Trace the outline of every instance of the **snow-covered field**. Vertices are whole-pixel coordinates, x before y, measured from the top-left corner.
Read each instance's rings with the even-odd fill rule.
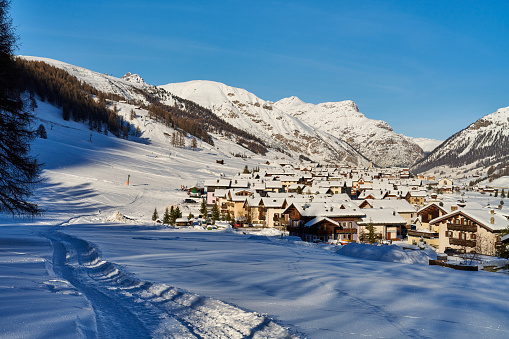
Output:
[[[35,197],[48,211],[33,220],[14,220],[4,214],[0,218],[0,337],[5,338],[166,338],[289,338],[293,337],[324,338],[353,337],[410,338],[507,338],[509,334],[507,295],[509,291],[508,275],[486,272],[463,272],[425,264],[427,254],[382,246],[368,248],[311,244],[284,238],[269,232],[244,234],[231,231],[179,230],[160,227],[149,220],[155,206],[161,214],[166,205],[180,203],[187,195],[178,189],[182,185],[190,186],[216,176],[240,172],[246,164],[251,168],[260,164],[262,159],[241,159],[228,156],[235,146],[217,141],[216,147],[201,146],[197,151],[172,148],[162,135],[164,128],[153,124],[140,114],[135,123],[144,126],[143,143],[121,140],[89,131],[86,126],[59,120],[60,111],[40,102],[38,112],[47,129],[49,139],[36,141],[34,151],[45,164],[44,180]],[[130,219],[122,221],[112,220],[117,211]],[[216,159],[225,159],[225,165],[216,164]],[[130,174],[130,185],[125,185]]]

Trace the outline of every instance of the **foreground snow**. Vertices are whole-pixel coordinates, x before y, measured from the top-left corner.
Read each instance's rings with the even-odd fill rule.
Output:
[[[360,247],[356,245],[338,246],[305,243],[271,233],[245,234],[231,231],[179,230],[159,227],[149,220],[155,206],[161,213],[166,205],[180,202],[187,196],[177,188],[224,173],[238,173],[245,165],[254,166],[257,160],[228,158],[226,166],[216,165],[215,158],[229,154],[222,145],[196,151],[172,148],[163,142],[134,143],[94,133],[93,142],[89,142],[90,132],[83,126],[69,122],[64,125],[56,125],[56,113],[40,102],[39,108],[47,124],[48,140],[37,140],[34,150],[45,164],[44,181],[35,198],[47,209],[46,214],[33,220],[19,221],[0,215],[0,337],[13,338],[126,338],[130,337],[217,338],[285,338],[290,337],[333,338],[351,336],[428,338],[433,337],[509,337],[509,325],[506,320],[509,309],[505,296],[509,290],[507,275],[487,272],[463,272],[424,264],[429,256],[426,252],[405,251],[396,246]],[[126,217],[112,222],[117,212]],[[130,186],[125,185],[128,173],[132,176]]]

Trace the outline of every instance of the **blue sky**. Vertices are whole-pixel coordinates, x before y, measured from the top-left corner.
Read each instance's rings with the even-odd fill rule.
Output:
[[[10,13],[21,41],[17,54],[48,57],[119,77],[128,72],[140,74],[146,82],[155,85],[193,80],[211,80],[246,89],[263,99],[275,101],[294,95],[307,102],[316,103],[352,99],[367,117],[387,121],[396,132],[415,137],[425,137],[443,140],[481,117],[509,104],[509,1],[298,1],[143,1],[13,0]]]

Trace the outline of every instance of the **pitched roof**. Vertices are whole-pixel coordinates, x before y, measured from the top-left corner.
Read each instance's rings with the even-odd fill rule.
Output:
[[[398,213],[393,209],[388,208],[384,209],[363,209],[365,216],[361,218],[361,221],[357,222],[360,225],[367,225],[372,222],[375,225],[387,225],[402,224],[406,224],[406,220]]]

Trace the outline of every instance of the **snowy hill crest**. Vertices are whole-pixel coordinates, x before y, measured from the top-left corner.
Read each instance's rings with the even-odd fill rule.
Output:
[[[409,166],[423,157],[423,151],[417,144],[403,136],[396,134],[390,126],[385,121],[369,119],[361,112],[353,101],[349,100],[337,102],[329,102],[317,104],[306,103],[295,97],[289,97],[276,102],[275,106],[288,114],[298,118],[312,126],[347,142],[373,162],[380,166]]]
[[[413,169],[417,172],[424,172],[439,166],[447,166],[453,168],[457,168],[461,166],[478,167],[483,168],[498,163],[509,160],[509,156],[507,152],[509,148],[509,106],[498,110],[479,119],[474,123],[450,137],[420,162],[415,165]]]
[[[351,164],[366,165],[368,161],[347,143],[324,132],[279,109],[273,102],[264,100],[243,89],[231,87],[221,83],[210,81],[188,81],[190,82],[168,84],[159,87],[178,96],[197,103],[202,106],[210,109],[217,115],[234,126],[259,137],[273,148],[296,157],[303,155],[317,161],[330,161],[339,162],[343,161]],[[295,97],[291,100],[298,103],[299,99]]]

